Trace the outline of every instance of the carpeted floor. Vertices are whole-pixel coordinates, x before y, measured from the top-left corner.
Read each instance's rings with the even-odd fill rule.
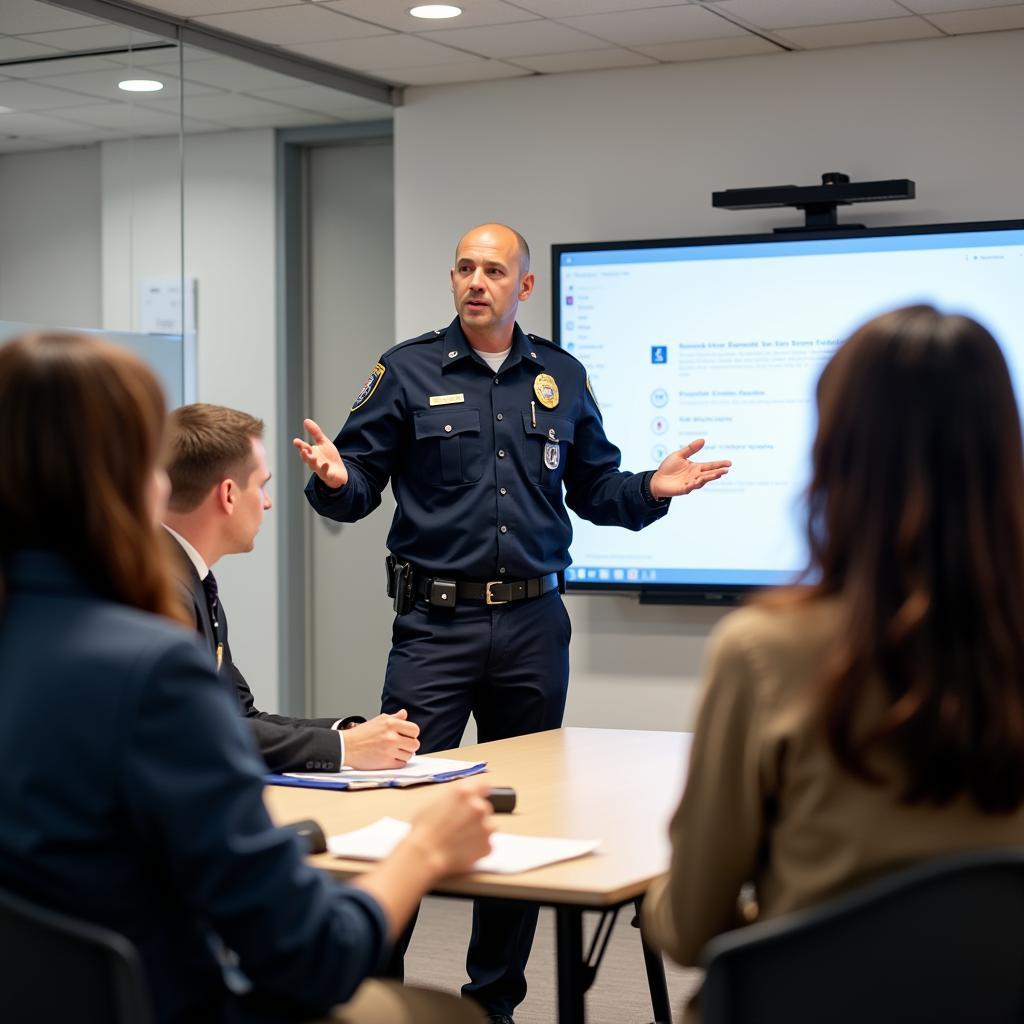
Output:
[[[587,1024],[649,1024],[653,1019],[638,931],[630,926],[631,914],[625,909],[620,912],[596,980],[587,997]],[[465,979],[465,954],[470,928],[470,905],[469,901],[432,897],[424,901],[406,962],[407,980],[457,992]],[[516,1024],[553,1024],[556,1020],[556,999],[554,918],[551,910],[542,910],[536,938],[527,972],[529,991],[525,1001],[515,1013]],[[681,1006],[699,983],[700,971],[681,969],[667,962],[666,971],[674,1019],[679,1020]],[[585,932],[585,946],[590,934]]]

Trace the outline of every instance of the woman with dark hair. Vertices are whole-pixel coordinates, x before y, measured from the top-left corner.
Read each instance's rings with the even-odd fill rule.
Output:
[[[211,658],[192,630],[175,625],[177,599],[158,530],[168,486],[160,466],[165,402],[153,374],[131,354],[85,335],[29,334],[0,348],[0,886],[31,901],[123,933],[139,948],[156,1021],[186,1024],[309,1019],[351,999],[332,1019],[354,1023],[479,1021],[468,1003],[445,995],[360,982],[379,967],[423,894],[446,874],[463,871],[490,848],[486,785],[473,780],[449,790],[414,822],[409,835],[389,859],[352,886],[334,886],[306,865],[296,837],[273,827],[262,802],[262,764],[239,716],[233,694],[219,683]]]
[[[651,891],[645,905],[645,927],[652,940],[680,963],[693,964],[708,939],[741,923],[736,906],[741,887],[752,882],[761,919],[805,907],[854,885],[929,857],[965,849],[1024,843],[1024,457],[1019,416],[1006,363],[992,335],[971,319],[916,305],[879,316],[857,330],[828,363],[817,386],[818,422],[808,499],[809,568],[804,585],[773,594],[724,619],[712,639],[685,794],[670,827],[673,848],[670,871]]]

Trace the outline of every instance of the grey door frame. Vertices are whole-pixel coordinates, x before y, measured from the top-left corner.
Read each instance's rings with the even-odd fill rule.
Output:
[[[302,493],[307,476],[290,440],[300,432],[302,419],[310,410],[310,344],[308,316],[309,305],[307,152],[315,147],[377,143],[394,137],[391,120],[277,130],[276,139],[277,421],[276,477],[277,485],[279,609],[279,704],[284,714],[306,715],[313,696],[308,654],[311,643],[309,577],[311,511]]]

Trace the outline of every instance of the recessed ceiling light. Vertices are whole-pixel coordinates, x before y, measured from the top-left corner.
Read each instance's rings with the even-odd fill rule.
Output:
[[[407,12],[414,17],[437,20],[453,18],[461,15],[462,11],[460,7],[452,5],[436,4],[428,4],[411,7]]]
[[[141,93],[161,91],[164,87],[163,83],[155,80],[139,79],[122,80],[118,84],[118,88],[127,92],[141,92]]]

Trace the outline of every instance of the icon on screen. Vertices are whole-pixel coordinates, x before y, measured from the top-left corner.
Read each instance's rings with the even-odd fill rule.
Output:
[[[664,389],[660,388],[654,390],[651,395],[651,404],[658,408],[662,408],[668,403],[668,392]]]
[[[616,580],[622,580],[624,577],[624,571],[621,569],[614,569],[613,572],[613,578]]]
[[[651,457],[655,462],[659,463],[664,460],[668,453],[668,450],[666,446],[661,444],[657,444],[651,448]]]
[[[664,434],[668,428],[668,422],[666,418],[662,416],[657,416],[652,420],[651,425],[652,432],[659,435]]]
[[[598,573],[599,579],[604,580],[609,580],[609,571],[606,569],[600,569]]]
[[[574,299],[573,295],[567,295],[565,301],[566,305],[573,305]]]
[[[638,570],[634,569],[627,569],[626,576],[627,580],[632,581],[636,581],[639,575]]]
[[[651,360],[652,364],[667,364],[667,346],[663,345],[657,345],[651,347]]]

